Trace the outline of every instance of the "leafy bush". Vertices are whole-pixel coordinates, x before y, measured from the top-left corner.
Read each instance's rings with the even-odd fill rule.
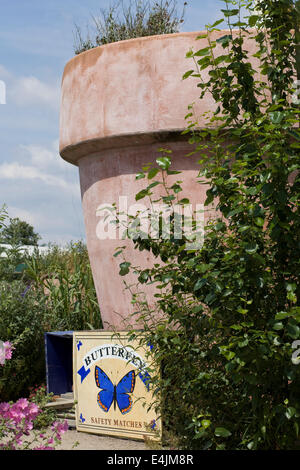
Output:
[[[81,242],[71,245],[64,250],[54,245],[47,255],[39,255],[37,251],[32,257],[24,256],[18,259],[28,266],[19,279],[15,279],[14,269],[17,258],[12,255],[2,261],[2,275],[0,279],[0,340],[10,340],[16,349],[13,359],[0,370],[0,400],[14,400],[23,396],[28,397],[29,389],[35,384],[39,385],[45,382],[45,366],[44,333],[54,331],[96,329],[102,326],[100,313],[95,290],[86,247]]]
[[[36,404],[44,401],[44,397],[40,388],[33,397],[32,403],[25,398],[21,398],[15,402],[0,402],[0,450],[24,450],[28,449],[35,450],[55,450],[55,444],[61,443],[61,435],[68,430],[68,424],[66,419],[63,423],[56,421],[48,421],[51,415],[47,415],[47,419],[45,423],[45,412]],[[52,422],[51,430],[53,435],[44,435],[34,429],[39,427],[44,424],[50,424]],[[12,355],[12,350],[15,349],[9,342],[6,341],[4,350],[5,359],[9,361]],[[43,414],[44,418],[40,419]],[[3,366],[2,362],[0,365]]]
[[[160,389],[165,426],[179,447],[189,449],[299,449],[300,406],[299,399],[300,375],[299,361],[292,361],[293,347],[300,338],[300,292],[299,277],[300,239],[299,118],[299,103],[295,99],[295,79],[299,65],[295,60],[299,39],[299,17],[295,3],[290,0],[262,0],[239,3],[248,8],[249,16],[243,20],[235,2],[227,0],[223,12],[231,32],[215,42],[213,34],[223,19],[208,27],[206,47],[187,55],[194,60],[197,69],[188,71],[184,76],[200,78],[202,70],[209,68],[208,80],[198,83],[203,95],[210,92],[216,101],[216,109],[208,118],[206,130],[198,130],[191,112],[187,117],[190,121],[187,133],[191,132],[190,142],[196,146],[194,154],[199,157],[201,181],[209,184],[205,206],[215,205],[217,216],[206,225],[203,247],[192,250],[186,249],[187,238],[175,239],[175,215],[171,220],[170,239],[145,237],[135,231],[134,243],[137,249],[151,251],[159,260],[147,270],[132,267],[137,274],[141,292],[132,296],[137,315],[144,325],[147,344],[151,344],[154,358],[163,372],[152,377],[153,391]],[[168,187],[168,176],[172,175],[170,151],[156,160],[157,165],[145,169],[136,178],[147,178],[150,184],[136,195],[137,200],[150,195],[152,186],[163,187],[161,201],[172,208],[175,203],[184,205],[185,201],[179,199],[180,181]],[[261,79],[251,65],[243,39],[251,37],[256,43]],[[143,298],[142,285],[157,283],[156,306],[152,310]],[[119,274],[125,275],[132,266],[123,260]],[[216,56],[215,50],[220,44],[225,53]],[[161,174],[153,183],[149,181]],[[159,408],[160,400],[154,404]]]
[[[45,405],[49,403],[52,399],[53,393],[47,394],[46,387],[43,383],[42,385],[35,387],[31,387],[30,390],[29,401],[36,404],[39,408],[41,410],[34,422],[34,429],[42,429],[46,428],[50,425],[55,421],[57,415],[57,411],[52,408],[47,408]]]
[[[82,38],[82,34],[80,28],[76,25],[76,38],[75,55],[98,46],[128,39],[146,36],[175,33],[179,31],[179,26],[184,20],[184,8],[181,17],[178,17],[176,11],[176,0],[164,0],[147,2],[139,0],[135,0],[134,4],[130,3],[129,7],[124,7],[123,1],[109,7],[107,11],[101,10],[102,18],[93,17],[96,33],[95,39],[93,41],[88,33],[86,40]],[[120,7],[122,7],[122,16],[120,20],[119,13]]]
[[[23,396],[28,396],[29,386],[35,383],[42,383],[45,379],[44,332],[48,330],[51,321],[44,294],[32,288],[28,290],[26,285],[21,281],[14,281],[10,282],[0,281],[0,303],[1,307],[0,318],[0,338],[4,341],[9,341],[13,344],[15,351],[12,360],[6,363],[0,370],[0,400],[14,400]]]

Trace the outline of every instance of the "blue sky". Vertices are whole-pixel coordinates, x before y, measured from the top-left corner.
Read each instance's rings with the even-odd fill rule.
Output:
[[[81,205],[78,169],[62,160],[58,154],[60,83],[65,64],[74,54],[74,23],[80,25],[84,31],[90,20],[91,14],[97,15],[101,8],[106,8],[112,2],[105,0],[0,0],[0,80],[6,83],[6,104],[0,104],[0,206],[5,202],[10,217],[19,217],[31,224],[42,237],[41,243],[55,242],[60,244],[85,238],[85,233]],[[225,5],[221,0],[188,0],[183,31],[198,31],[204,29],[207,23],[211,23],[220,18],[219,10]],[[185,0],[177,0],[179,13]]]

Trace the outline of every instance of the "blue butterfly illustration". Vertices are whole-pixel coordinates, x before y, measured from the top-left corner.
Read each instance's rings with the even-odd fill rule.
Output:
[[[98,393],[97,398],[98,404],[103,411],[108,412],[113,402],[115,411],[116,407],[117,402],[120,412],[123,414],[129,413],[133,405],[133,401],[129,394],[133,392],[135,387],[135,371],[133,370],[129,372],[121,379],[117,385],[113,385],[113,384],[106,374],[100,367],[96,366],[95,369],[95,377],[96,385],[102,390]]]

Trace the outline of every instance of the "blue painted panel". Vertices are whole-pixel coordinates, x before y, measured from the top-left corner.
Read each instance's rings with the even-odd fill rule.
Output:
[[[63,332],[53,332],[45,333],[45,349],[46,371],[47,392],[57,395],[68,392],[72,392],[73,378],[73,331],[65,331]]]

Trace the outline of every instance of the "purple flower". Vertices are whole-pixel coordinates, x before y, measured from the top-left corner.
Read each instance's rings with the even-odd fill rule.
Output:
[[[32,286],[28,285],[23,293],[21,293],[21,296],[23,299],[30,288]]]

